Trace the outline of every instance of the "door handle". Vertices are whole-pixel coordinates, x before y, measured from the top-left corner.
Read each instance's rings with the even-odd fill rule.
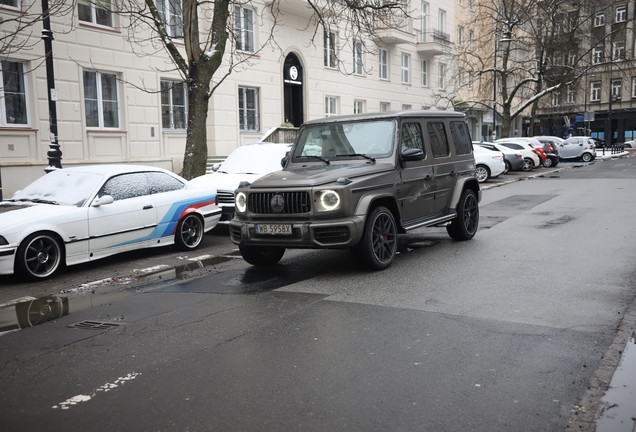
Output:
[[[424,178],[424,181],[431,181],[432,179],[433,178],[429,175],[425,175],[427,176]]]
[[[145,210],[152,209],[153,207],[153,205],[151,204],[146,204],[148,205],[144,205],[143,210]]]

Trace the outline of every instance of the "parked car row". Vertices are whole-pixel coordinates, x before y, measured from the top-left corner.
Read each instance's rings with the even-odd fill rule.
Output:
[[[589,137],[572,137],[565,140],[551,136],[538,136],[534,137],[519,137],[498,139],[494,142],[483,142],[473,141],[473,147],[475,151],[475,159],[477,167],[477,177],[480,183],[510,171],[529,171],[540,166],[553,167],[563,160],[579,159],[585,162],[593,161],[596,157],[596,147],[593,139]],[[499,172],[491,160],[496,156],[484,157],[481,148],[497,154],[496,159],[503,157],[505,168],[504,172]]]

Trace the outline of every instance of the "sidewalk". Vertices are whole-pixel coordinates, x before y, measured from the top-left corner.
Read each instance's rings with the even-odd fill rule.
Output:
[[[611,150],[606,149],[604,155],[603,153],[603,149],[598,149],[597,147],[596,152],[596,159],[600,159],[604,160],[620,158],[625,157],[630,155],[630,152],[626,150],[621,151],[623,152],[613,153],[612,155]]]

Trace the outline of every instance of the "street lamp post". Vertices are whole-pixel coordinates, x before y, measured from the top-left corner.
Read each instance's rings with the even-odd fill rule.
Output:
[[[61,163],[61,159],[62,153],[58,142],[57,119],[56,103],[57,99],[57,91],[55,87],[52,44],[53,34],[50,28],[50,12],[48,0],[42,0],[43,24],[42,37],[45,47],[45,60],[47,80],[49,114],[50,134],[50,148],[47,154],[49,165],[45,170],[47,173],[53,170],[62,168]]]

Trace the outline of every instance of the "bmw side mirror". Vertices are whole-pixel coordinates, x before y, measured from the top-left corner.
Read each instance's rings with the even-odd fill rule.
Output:
[[[212,171],[214,172],[218,171],[219,167],[220,169],[221,164],[219,163],[214,163],[212,167]]]
[[[114,201],[113,197],[109,195],[105,195],[101,197],[96,197],[93,201],[91,205],[93,207],[98,207],[104,205],[112,204]]]

